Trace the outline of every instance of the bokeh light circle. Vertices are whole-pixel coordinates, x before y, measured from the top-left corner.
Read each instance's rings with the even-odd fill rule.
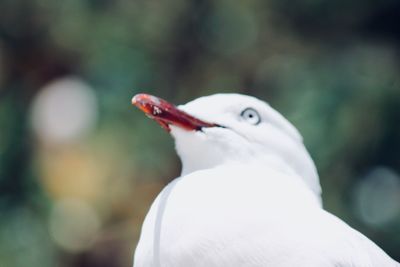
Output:
[[[400,176],[390,169],[385,167],[378,167],[373,169],[356,185],[354,195],[354,206],[356,213],[363,222],[372,227],[378,227],[386,225],[386,224],[394,221],[400,214]]]
[[[83,251],[91,247],[100,229],[100,220],[97,214],[93,208],[85,202],[78,199],[63,199],[56,202],[51,211],[49,222],[49,226],[51,236],[56,244],[64,250],[74,253]]]
[[[41,141],[53,143],[64,143],[74,141],[86,135],[92,128],[96,121],[97,117],[97,100],[94,91],[90,86],[80,79],[76,77],[65,77],[56,80],[43,87],[35,99],[32,106],[32,126],[34,131]]]

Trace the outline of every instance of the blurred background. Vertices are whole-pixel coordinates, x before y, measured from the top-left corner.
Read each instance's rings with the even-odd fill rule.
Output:
[[[188,1],[180,0],[161,1],[157,0],[0,0],[0,266],[117,267],[130,266],[143,219],[151,202],[164,185],[179,174],[180,164],[174,151],[172,138],[130,104],[131,97],[138,92],[147,92],[180,104],[204,95],[220,92],[237,92],[254,95],[268,102],[299,128],[320,172],[325,208],[368,236],[400,262],[400,2],[396,0],[345,1],[311,0]]]

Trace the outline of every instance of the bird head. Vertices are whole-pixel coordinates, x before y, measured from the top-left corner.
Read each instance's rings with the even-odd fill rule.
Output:
[[[156,121],[174,137],[177,152],[182,162],[182,176],[197,170],[212,168],[225,163],[246,162],[250,164],[264,164],[297,175],[303,179],[310,188],[319,196],[321,192],[318,175],[314,164],[303,144],[302,137],[295,127],[278,112],[266,103],[254,97],[238,94],[218,94],[202,97],[177,107],[160,98],[145,94],[138,94],[132,99],[132,103],[138,107],[148,116]]]

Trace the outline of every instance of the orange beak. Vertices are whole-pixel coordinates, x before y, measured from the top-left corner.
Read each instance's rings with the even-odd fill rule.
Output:
[[[136,94],[132,99],[132,104],[140,109],[149,117],[154,120],[162,126],[166,131],[170,132],[170,124],[189,131],[200,131],[206,127],[221,127],[220,125],[203,121],[194,117],[179,109],[172,104],[160,98],[151,95],[145,94]]]

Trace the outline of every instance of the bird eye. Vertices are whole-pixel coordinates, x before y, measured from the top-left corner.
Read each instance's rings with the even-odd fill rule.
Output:
[[[241,112],[241,117],[246,121],[251,124],[256,125],[260,123],[261,121],[260,115],[258,113],[255,109],[251,108],[247,108]]]

